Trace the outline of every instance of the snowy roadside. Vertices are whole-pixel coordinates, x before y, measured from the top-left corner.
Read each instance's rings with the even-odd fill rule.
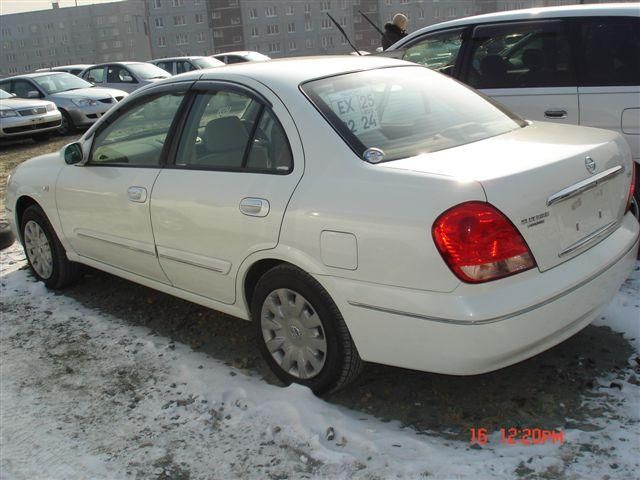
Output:
[[[637,478],[640,467],[640,386],[611,377],[598,378],[600,394],[588,400],[602,415],[590,421],[601,429],[592,431],[564,430],[564,443],[529,446],[501,444],[498,432],[490,436],[486,446],[472,449],[470,443],[417,434],[395,422],[385,423],[364,414],[320,400],[303,387],[281,388],[269,385],[256,376],[248,376],[211,357],[119,319],[85,307],[69,297],[49,292],[28,274],[21,249],[15,245],[0,254],[1,307],[0,336],[0,479],[152,478],[156,479],[249,478],[519,478]],[[640,349],[640,272],[637,268],[598,322],[623,333],[637,351],[630,360],[629,373]],[[623,388],[609,388],[613,381]]]

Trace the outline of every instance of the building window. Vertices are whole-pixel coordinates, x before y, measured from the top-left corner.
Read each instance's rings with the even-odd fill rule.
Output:
[[[343,10],[347,9],[347,1],[345,0],[341,0],[341,9]]]
[[[183,26],[187,24],[185,15],[177,15],[179,16],[174,16],[174,26]]]
[[[251,7],[249,11],[249,15],[250,19],[257,19],[258,17],[257,12],[257,8],[253,7]]]
[[[449,7],[447,13],[447,15],[449,18],[457,16],[456,15],[456,8],[454,7]]]
[[[297,50],[296,42],[294,40],[290,40],[292,41],[289,41],[289,51],[293,51]]]
[[[342,27],[347,27],[347,17],[341,17],[339,22]]]
[[[161,0],[154,0],[154,9],[158,9],[161,8]],[[166,46],[166,43],[165,45],[162,46]]]
[[[268,17],[276,17],[277,15],[277,10],[275,6],[270,6],[265,8],[265,16]]]
[[[25,40],[22,39],[18,41],[18,47],[20,48],[24,48],[26,43],[25,44]]]
[[[307,49],[309,49],[313,48],[313,40],[308,38],[305,41],[305,45]]]
[[[328,0],[324,0],[320,2],[320,11],[323,12],[328,12],[331,8],[331,2]]]
[[[312,31],[312,24],[310,20],[306,20],[305,23],[305,31]]]
[[[287,29],[288,33],[295,33],[296,29],[295,28],[295,23],[293,22],[289,23],[288,24]]]
[[[418,14],[418,18],[420,19],[424,19],[424,11],[423,9],[419,9]]]
[[[164,22],[163,17],[159,17],[155,18],[155,27],[158,28],[163,28],[164,26]]]
[[[287,6],[286,15],[294,15],[295,13],[295,6],[293,5],[289,5]]]
[[[274,43],[270,43],[268,49],[269,47],[268,52],[271,53],[279,53],[281,50],[280,43],[278,42]]]
[[[197,41],[198,43],[202,43],[206,41],[206,36],[205,32],[199,32],[197,36]]]
[[[221,12],[219,11],[214,11],[212,14],[212,18],[215,19],[220,19],[221,17]]]
[[[189,44],[189,41],[188,34],[184,33],[180,33],[182,34],[176,34],[176,45],[184,45]]]
[[[385,0],[385,5],[387,6],[391,6],[393,2],[393,0]]]
[[[204,14],[200,13],[196,13],[195,16],[195,22],[196,24],[200,24],[204,23]]]
[[[113,42],[113,47],[116,48],[122,48],[122,41],[118,40],[117,40]]]
[[[267,26],[267,33],[268,35],[272,35],[279,34],[279,25],[275,24],[273,24]]]
[[[241,20],[240,17],[234,17],[230,18],[230,24],[233,25],[237,25],[241,24]]]
[[[435,18],[439,18],[440,16],[440,11],[439,7],[434,7],[433,12],[433,17]]]
[[[309,4],[305,4],[304,11],[305,14],[311,14],[311,5]]]
[[[184,6],[184,0],[172,0],[173,7],[177,7]]]
[[[242,43],[242,36],[239,36],[237,35],[233,37],[233,42],[234,44],[238,44]]]
[[[256,26],[252,26],[251,29],[251,36],[254,37],[258,37],[259,35],[259,28]]]
[[[219,30],[214,30],[213,35],[214,38],[223,38],[223,32]]]
[[[333,27],[332,21],[327,17],[325,17],[323,16],[321,20],[321,29],[325,30],[330,29],[334,28]]]

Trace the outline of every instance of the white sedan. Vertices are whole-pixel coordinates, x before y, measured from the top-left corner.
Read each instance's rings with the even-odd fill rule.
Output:
[[[354,379],[365,361],[455,375],[485,373],[526,359],[567,339],[590,323],[610,300],[633,268],[638,247],[639,223],[628,213],[634,168],[628,146],[619,134],[606,130],[523,121],[463,85],[423,67],[393,59],[345,56],[252,63],[187,73],[141,89],[114,108],[79,140],[59,152],[29,160],[16,169],[8,184],[7,206],[15,233],[21,239],[34,275],[49,287],[58,289],[77,279],[81,263],[253,322],[263,356],[284,383],[299,382],[319,393],[331,392]]]

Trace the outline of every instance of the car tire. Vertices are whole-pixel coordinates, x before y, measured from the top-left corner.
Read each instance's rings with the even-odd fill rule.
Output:
[[[314,278],[292,265],[284,264],[267,271],[258,281],[251,301],[251,312],[261,353],[274,374],[287,385],[294,383],[305,385],[318,395],[329,393],[344,387],[358,376],[363,364],[340,312],[328,293]]]
[[[60,110],[62,117],[61,124],[58,131],[59,131],[60,135],[70,135],[76,132],[76,127],[70,115],[64,110]]]
[[[0,250],[7,248],[15,242],[15,238],[10,228],[9,223],[5,220],[0,218]]]
[[[38,280],[42,280],[48,288],[59,289],[74,283],[80,275],[80,265],[67,259],[66,253],[55,232],[42,209],[36,205],[32,205],[25,210],[21,222],[21,232],[24,249],[31,270]]]
[[[39,135],[34,135],[32,138],[34,141],[35,142],[39,143],[48,141],[50,138],[50,134],[37,134]]]

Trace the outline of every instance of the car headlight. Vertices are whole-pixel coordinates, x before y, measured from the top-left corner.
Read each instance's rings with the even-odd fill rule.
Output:
[[[56,105],[52,103],[50,103],[46,105],[46,110],[50,112],[53,111],[57,110]]]
[[[11,109],[2,109],[4,110],[0,110],[0,118],[13,117],[19,116],[18,115],[18,114],[15,110]]]
[[[81,99],[72,99],[72,102],[76,105],[80,107],[94,106],[98,104],[98,101],[92,99],[88,99],[85,98]]]

